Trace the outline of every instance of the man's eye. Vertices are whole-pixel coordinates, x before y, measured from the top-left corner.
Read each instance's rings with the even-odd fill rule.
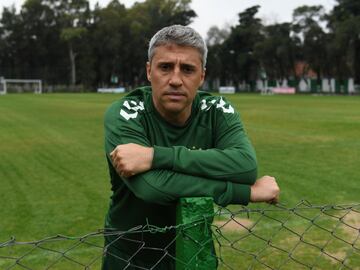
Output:
[[[162,71],[169,71],[171,67],[171,65],[167,64],[160,64],[160,66],[159,66]]]
[[[189,74],[193,73],[195,71],[194,67],[190,66],[183,66],[182,69],[184,73]]]

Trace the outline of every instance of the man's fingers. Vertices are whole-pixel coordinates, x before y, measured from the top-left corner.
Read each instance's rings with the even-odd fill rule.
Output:
[[[132,175],[127,172],[126,169],[123,168],[123,164],[121,162],[121,157],[120,157],[117,155],[117,151],[118,145],[110,154],[111,159],[113,166],[118,174],[119,175],[122,177],[126,178]]]
[[[275,204],[279,203],[279,194],[277,194],[273,199],[267,202],[267,203],[271,204]]]
[[[267,201],[268,204],[272,204],[273,205],[277,204],[279,201],[279,199],[277,198],[275,198],[269,201]]]
[[[263,176],[254,183],[251,187],[251,193],[250,198],[252,202],[266,202],[271,204],[275,204],[279,202],[279,199],[280,189],[277,183],[275,178],[270,176]]]
[[[118,145],[113,151],[109,153],[110,158],[113,166],[116,170],[119,175],[123,177],[130,177],[136,174],[144,172],[150,170],[151,168],[153,156],[153,148],[139,145],[131,143],[128,144]]]
[[[135,175],[135,173],[131,172],[117,171],[120,176],[124,178],[127,178],[131,177]]]

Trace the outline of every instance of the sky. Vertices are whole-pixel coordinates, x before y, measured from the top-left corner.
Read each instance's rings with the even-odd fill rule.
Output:
[[[337,2],[334,0],[192,0],[191,7],[197,14],[198,16],[191,25],[196,30],[205,38],[208,30],[210,27],[215,25],[221,28],[236,25],[238,21],[238,13],[243,11],[247,8],[256,5],[260,5],[261,7],[257,16],[263,19],[265,24],[288,22],[292,21],[292,13],[295,8],[304,5],[321,5],[325,7],[326,12],[330,11]],[[8,7],[14,4],[18,10],[19,10],[24,0],[0,0],[0,9],[1,11],[3,6]],[[100,6],[105,7],[110,0],[89,0],[92,7],[98,2]],[[131,7],[136,0],[118,0],[127,7]],[[143,2],[143,0],[137,0],[137,2]]]

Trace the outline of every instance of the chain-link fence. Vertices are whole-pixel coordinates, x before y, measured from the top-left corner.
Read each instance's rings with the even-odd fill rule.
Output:
[[[253,205],[249,207],[230,206],[226,208],[216,207],[214,213],[195,217],[191,220],[172,227],[160,228],[149,225],[136,227],[128,231],[103,230],[78,237],[71,237],[60,235],[30,242],[20,242],[13,238],[0,244],[0,269],[99,269],[104,255],[119,261],[123,267],[116,269],[173,269],[176,264],[176,269],[339,269],[360,269],[360,204],[342,205],[327,205],[317,206],[303,201],[292,207],[281,205]],[[162,246],[152,247],[134,237],[146,234],[153,234],[160,239],[163,233],[174,233],[173,241]],[[119,239],[139,247],[134,253],[121,256],[111,251],[111,246],[116,244]],[[143,252],[153,253],[154,263],[146,265],[137,263],[137,257]],[[113,241],[104,247],[104,237],[112,237]]]

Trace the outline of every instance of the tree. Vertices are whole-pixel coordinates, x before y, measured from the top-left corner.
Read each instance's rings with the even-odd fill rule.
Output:
[[[2,12],[2,16],[0,22],[0,58],[0,65],[2,68],[0,76],[11,77],[19,77],[21,72],[20,70],[15,70],[16,64],[20,62],[19,51],[18,47],[22,47],[22,40],[20,30],[21,32],[21,24],[19,16],[16,14],[16,10],[14,6],[8,8],[4,8]]]
[[[71,75],[70,84],[75,86],[76,82],[76,60],[77,54],[74,50],[74,43],[76,43],[80,38],[86,34],[87,30],[86,28],[82,27],[66,27],[68,28],[63,28],[60,35],[61,40],[65,41],[67,43],[70,63],[71,69]]]
[[[27,0],[22,7],[19,14],[15,14],[15,10],[10,13],[6,8],[1,20],[4,30],[6,34],[4,43],[9,44],[5,50],[6,54],[11,56],[11,69],[14,77],[23,78],[41,78],[47,83],[64,83],[67,76],[64,66],[70,63],[72,78],[71,83],[75,83],[75,53],[73,49],[73,44],[84,31],[80,27],[72,28],[70,26],[75,24],[79,26],[85,25],[81,16],[85,13],[80,12],[75,3],[71,2],[75,7],[70,8],[69,2],[65,1],[31,0]],[[66,61],[66,48],[63,43],[69,44],[69,54],[73,56],[71,61]],[[80,15],[75,18],[68,14],[74,14],[76,9]],[[77,42],[76,47],[82,46]]]
[[[338,4],[334,8],[328,17],[329,23],[329,27],[333,33],[332,46],[334,58],[332,59],[338,64],[334,67],[338,78],[344,79],[350,76],[354,78],[358,82],[360,82],[360,1],[342,0],[337,0]]]
[[[1,59],[6,62],[10,77],[21,78],[48,78],[47,66],[56,66],[56,57],[49,57],[50,51],[56,48],[58,31],[54,22],[54,18],[52,10],[42,4],[41,0],[27,0],[17,14],[15,9],[4,9],[3,15],[1,19],[1,23],[5,34],[2,38],[6,47],[3,51],[5,55]]]
[[[320,23],[324,20],[325,13],[324,9],[321,5],[315,6],[308,6],[304,5],[306,6],[301,6],[295,9],[293,13],[293,28],[296,34],[297,33],[303,44],[302,56],[303,60],[309,65],[305,65],[305,67],[309,67],[315,71],[319,80],[325,72],[327,68],[328,64],[327,41],[327,35],[324,31]],[[303,73],[307,72],[305,69]]]
[[[75,86],[76,82],[76,59],[77,55],[80,50],[75,51],[75,47],[78,42],[85,36],[89,22],[90,17],[89,2],[86,0],[46,0],[52,5],[56,5],[56,15],[61,28],[60,39],[64,41],[67,45],[70,65],[70,84]]]
[[[221,29],[216,26],[212,26],[207,33],[206,41],[208,49],[208,54],[206,72],[206,77],[208,82],[211,89],[219,86],[213,84],[219,80],[222,75],[222,70],[223,66],[222,61],[222,48],[223,44],[228,38],[230,34],[230,30],[225,28]]]
[[[229,75],[232,82],[237,89],[240,81],[253,82],[256,80],[259,66],[259,61],[255,58],[254,53],[255,45],[263,39],[261,19],[255,18],[255,16],[260,6],[257,5],[249,8],[239,14],[239,24],[232,28],[229,38],[224,42],[224,46],[222,48],[222,60],[224,64],[223,72]]]
[[[292,31],[292,25],[289,23],[283,23],[281,24],[276,24],[267,26],[263,28],[264,39],[256,44],[255,49],[255,56],[261,64],[262,69],[266,72],[267,78],[274,80],[288,78],[295,74],[295,62],[298,57],[297,52],[300,46],[299,41],[297,38],[291,35]]]
[[[124,85],[130,79],[126,76],[127,70],[127,65],[131,65],[126,56],[131,47],[129,47],[127,43],[131,43],[131,37],[129,34],[129,26],[127,18],[127,11],[124,5],[120,4],[117,0],[113,0],[105,8],[101,9],[96,6],[94,13],[94,23],[91,32],[91,42],[93,45],[93,52],[96,57],[96,63],[95,68],[97,76],[97,85],[109,85],[112,77],[117,77],[120,83]]]
[[[207,46],[212,47],[210,46],[222,44],[229,36],[230,32],[229,29],[223,28],[225,29],[220,29],[220,28],[216,26],[211,26],[207,33],[207,35],[206,42]]]

